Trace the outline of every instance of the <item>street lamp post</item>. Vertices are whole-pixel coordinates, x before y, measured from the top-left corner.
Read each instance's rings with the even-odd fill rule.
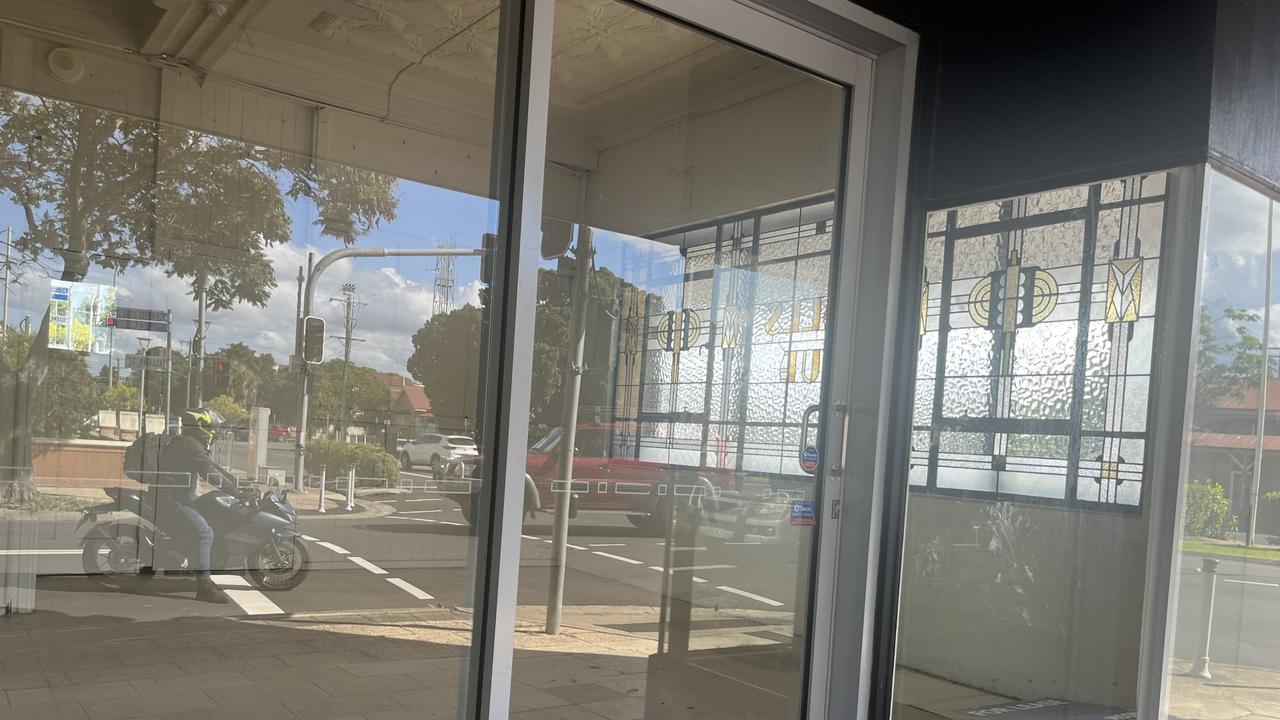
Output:
[[[305,471],[305,451],[310,388],[310,376],[309,365],[303,358],[303,339],[302,324],[312,313],[314,293],[318,279],[328,267],[338,260],[359,257],[448,256],[482,256],[486,251],[482,249],[436,248],[341,248],[323,255],[311,269],[306,280],[303,293],[301,314],[297,321],[296,340],[294,362],[300,375],[297,420],[298,430],[295,441],[294,464],[294,487],[301,488]]]
[[[141,370],[139,386],[139,424],[138,435],[140,436],[145,433],[145,395],[147,360],[147,352],[152,338],[146,337],[138,337],[137,340],[140,348],[141,358],[140,366]]]

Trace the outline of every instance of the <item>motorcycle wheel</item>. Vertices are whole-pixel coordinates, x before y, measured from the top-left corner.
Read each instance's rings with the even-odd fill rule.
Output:
[[[115,534],[107,538],[89,538],[84,544],[81,556],[84,572],[93,582],[107,589],[128,591],[138,589],[153,579],[154,574],[141,563],[138,540],[127,534]]]
[[[269,591],[285,591],[293,589],[302,583],[305,578],[309,564],[309,554],[301,538],[294,537],[283,543],[266,542],[253,554],[248,572],[251,582],[261,589]]]

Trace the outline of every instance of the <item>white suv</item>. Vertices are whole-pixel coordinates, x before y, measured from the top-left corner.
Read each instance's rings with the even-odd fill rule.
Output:
[[[474,439],[467,436],[430,433],[403,444],[400,456],[401,467],[405,470],[410,470],[415,466],[426,465],[435,468],[445,461],[461,458],[477,456],[479,453]]]

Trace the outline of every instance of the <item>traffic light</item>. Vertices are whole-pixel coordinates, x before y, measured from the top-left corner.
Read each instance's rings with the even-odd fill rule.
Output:
[[[493,253],[495,252],[496,240],[496,234],[492,233],[484,233],[482,236],[482,253],[480,259],[481,264],[480,273],[480,278],[481,282],[487,285],[492,283],[493,265]]]
[[[220,395],[229,394],[230,386],[230,374],[231,362],[224,360],[214,360],[213,377],[214,395]]]
[[[303,332],[302,355],[304,362],[311,364],[317,364],[323,361],[325,334],[325,322],[322,318],[315,316],[308,316],[303,319]]]

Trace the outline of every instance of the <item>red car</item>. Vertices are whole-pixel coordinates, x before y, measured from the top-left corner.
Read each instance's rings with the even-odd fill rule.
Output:
[[[619,433],[629,428],[619,424],[585,424],[579,426],[576,435],[572,486],[569,493],[571,517],[582,511],[606,511],[626,514],[633,525],[647,531],[658,531],[666,509],[676,496],[701,496],[704,510],[716,511],[722,498],[737,491],[735,473],[716,469],[685,467],[615,455],[612,449]],[[560,486],[561,430],[557,427],[532,446],[527,453],[525,507],[527,513],[552,510],[565,492]],[[465,517],[470,522],[481,460],[477,457],[454,462],[445,467],[437,484],[441,492],[458,503]]]
[[[268,428],[268,437],[269,441],[285,441],[290,440],[294,437],[294,433],[291,427],[280,424],[274,424]]]

